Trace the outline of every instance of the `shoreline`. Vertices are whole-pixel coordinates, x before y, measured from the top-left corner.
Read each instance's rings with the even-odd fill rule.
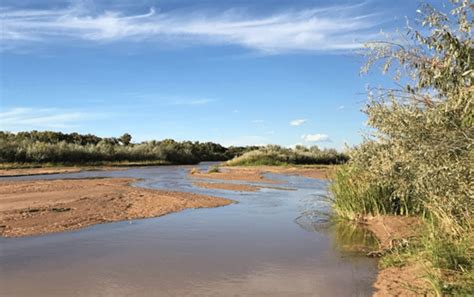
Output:
[[[0,237],[17,237],[39,235],[76,230],[97,224],[137,219],[157,217],[190,208],[213,207],[225,206],[234,202],[232,200],[191,193],[173,192],[133,187],[129,184],[137,180],[132,178],[77,179],[71,180],[63,179],[47,181],[1,181],[5,171],[13,171],[16,175],[10,176],[22,176],[79,172],[89,170],[120,170],[120,167],[102,166],[98,167],[55,167],[0,170],[0,203]],[[253,192],[269,187],[280,182],[263,177],[265,173],[274,173],[326,180],[330,179],[332,167],[260,166],[221,166],[221,171],[212,173],[191,170],[188,175],[193,181],[193,185],[201,188]],[[423,277],[423,268],[420,264],[399,267],[379,268],[376,280],[373,285],[375,290],[373,296],[417,296],[413,288],[426,292],[427,284]],[[356,221],[365,227],[375,235],[379,242],[380,255],[392,249],[395,245],[416,235],[415,229],[418,223],[416,218],[391,216],[363,217]],[[33,196],[15,206],[7,201],[22,196]],[[256,185],[234,184],[225,181],[238,181],[257,182],[267,185]],[[157,196],[161,201],[156,204]],[[375,253],[370,256],[380,256]]]
[[[0,181],[0,236],[5,237],[17,237],[37,235],[76,230],[97,224],[147,218],[157,217],[191,208],[206,208],[224,206],[235,202],[229,199],[191,193],[154,190],[136,187],[129,185],[137,179],[125,178],[105,178],[101,179],[91,179],[24,181]]]
[[[430,284],[425,278],[425,272],[422,263],[413,263],[408,265],[387,267],[383,268],[379,267],[376,280],[373,285],[375,291],[372,297],[399,296],[409,297],[424,296],[429,296],[429,290]],[[368,254],[367,256],[372,256],[379,257],[409,243],[410,240],[417,236],[417,230],[421,223],[418,217],[405,217],[389,215],[381,215],[379,216],[362,218],[356,221],[372,232],[379,242],[379,250]]]

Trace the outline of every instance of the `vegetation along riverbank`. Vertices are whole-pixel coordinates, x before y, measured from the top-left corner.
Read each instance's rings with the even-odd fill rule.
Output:
[[[429,295],[474,296],[474,251],[472,181],[472,168],[474,131],[473,126],[474,119],[473,104],[474,55],[472,33],[472,19],[473,7],[470,1],[452,1],[452,10],[442,13],[427,5],[420,9],[422,29],[416,30],[410,27],[406,32],[410,42],[400,43],[396,40],[370,43],[367,50],[368,64],[364,71],[381,65],[383,72],[393,76],[397,89],[376,89],[369,92],[370,100],[365,109],[372,132],[362,144],[350,150],[348,163],[337,168],[332,186],[334,212],[340,217],[375,224],[388,224],[376,217],[389,215],[404,220],[419,222],[411,235],[393,240],[380,251],[381,275],[412,275],[407,279],[393,279],[385,284],[384,296],[397,295]],[[397,282],[402,291],[395,290],[392,285]]]

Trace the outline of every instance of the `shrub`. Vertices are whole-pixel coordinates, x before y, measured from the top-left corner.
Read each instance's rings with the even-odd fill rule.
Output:
[[[430,275],[435,276],[436,291],[446,294],[444,285],[448,280],[442,271],[448,271],[462,280],[473,265],[473,259],[472,244],[472,171],[474,128],[474,110],[472,105],[474,94],[472,83],[474,76],[474,54],[472,34],[472,4],[467,0],[461,1],[453,0],[453,10],[449,13],[438,12],[428,5],[422,7],[424,30],[415,30],[409,27],[407,33],[413,43],[399,44],[394,41],[372,43],[368,45],[368,63],[364,71],[376,65],[382,66],[384,73],[392,74],[398,85],[405,85],[399,89],[378,89],[369,91],[369,102],[365,110],[372,133],[363,144],[349,151],[350,161],[344,166],[339,168],[332,186],[334,211],[341,216],[351,218],[361,215],[391,214],[420,216],[425,219],[425,240],[417,246],[418,252],[431,263]]]
[[[233,166],[269,165],[276,166],[292,164],[340,164],[347,161],[347,155],[340,153],[333,149],[320,150],[319,148],[315,147],[308,149],[304,147],[300,146],[294,149],[285,148],[273,145],[270,145],[259,149],[247,152],[231,160],[226,162],[226,165]]]

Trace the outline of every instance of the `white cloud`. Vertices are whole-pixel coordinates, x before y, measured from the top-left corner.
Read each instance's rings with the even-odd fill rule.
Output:
[[[342,110],[346,108],[344,107],[346,106],[342,105],[338,107],[338,110]]]
[[[295,51],[342,51],[361,48],[364,42],[376,35],[378,22],[374,14],[360,14],[360,5],[347,5],[313,9],[291,10],[264,16],[258,16],[234,9],[220,12],[203,11],[185,12],[174,11],[168,12],[158,12],[152,7],[147,14],[129,15],[119,11],[106,11],[100,14],[94,14],[76,6],[66,9],[34,10],[23,10],[8,8],[0,8],[1,36],[3,50],[11,50],[16,45],[34,42],[48,43],[59,40],[72,39],[91,41],[102,43],[122,40],[133,41],[151,40],[159,42],[168,40],[191,43],[218,44],[233,44],[272,54]]]
[[[307,120],[305,119],[297,119],[290,121],[290,125],[293,126],[299,126],[307,122]]]
[[[264,120],[258,119],[256,120],[252,120],[252,123],[255,124],[263,124],[266,122]]]
[[[0,130],[11,131],[29,130],[38,129],[38,130],[45,129],[60,129],[76,127],[81,122],[92,119],[105,116],[105,114],[64,110],[55,108],[26,108],[22,107],[20,108],[12,108],[7,111],[0,113]]]
[[[331,141],[328,135],[324,134],[319,134],[319,133],[317,134],[312,134],[302,135],[301,137],[304,141],[309,142],[329,142]]]

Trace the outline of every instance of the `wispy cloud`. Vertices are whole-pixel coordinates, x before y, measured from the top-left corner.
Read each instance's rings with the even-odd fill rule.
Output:
[[[328,135],[324,134],[320,134],[318,133],[316,134],[312,134],[302,135],[301,137],[304,141],[309,142],[329,142],[331,141]]]
[[[252,120],[252,123],[255,124],[264,124],[265,122],[265,120],[257,119],[256,120]]]
[[[173,105],[192,105],[190,106],[199,105],[205,105],[212,102],[214,100],[210,99],[173,99],[170,104]]]
[[[305,119],[297,119],[290,121],[289,125],[290,124],[292,126],[300,126],[306,123],[308,121]]]
[[[0,130],[11,131],[42,129],[61,129],[77,127],[80,122],[100,117],[107,116],[104,114],[86,112],[70,111],[56,108],[28,108],[21,107],[17,108],[12,108],[6,111],[0,113]]]
[[[35,42],[51,43],[66,39],[93,41],[98,43],[118,41],[136,41],[151,40],[159,42],[164,40],[187,41],[209,44],[233,44],[267,53],[278,53],[296,51],[335,51],[357,49],[375,33],[378,22],[374,14],[361,14],[360,5],[347,5],[311,9],[293,10],[261,16],[254,15],[234,9],[225,11],[159,12],[151,7],[147,13],[132,15],[119,11],[107,11],[97,14],[76,6],[66,9],[34,10],[24,10],[9,8],[0,8],[1,36],[3,49],[12,49],[17,45]]]

